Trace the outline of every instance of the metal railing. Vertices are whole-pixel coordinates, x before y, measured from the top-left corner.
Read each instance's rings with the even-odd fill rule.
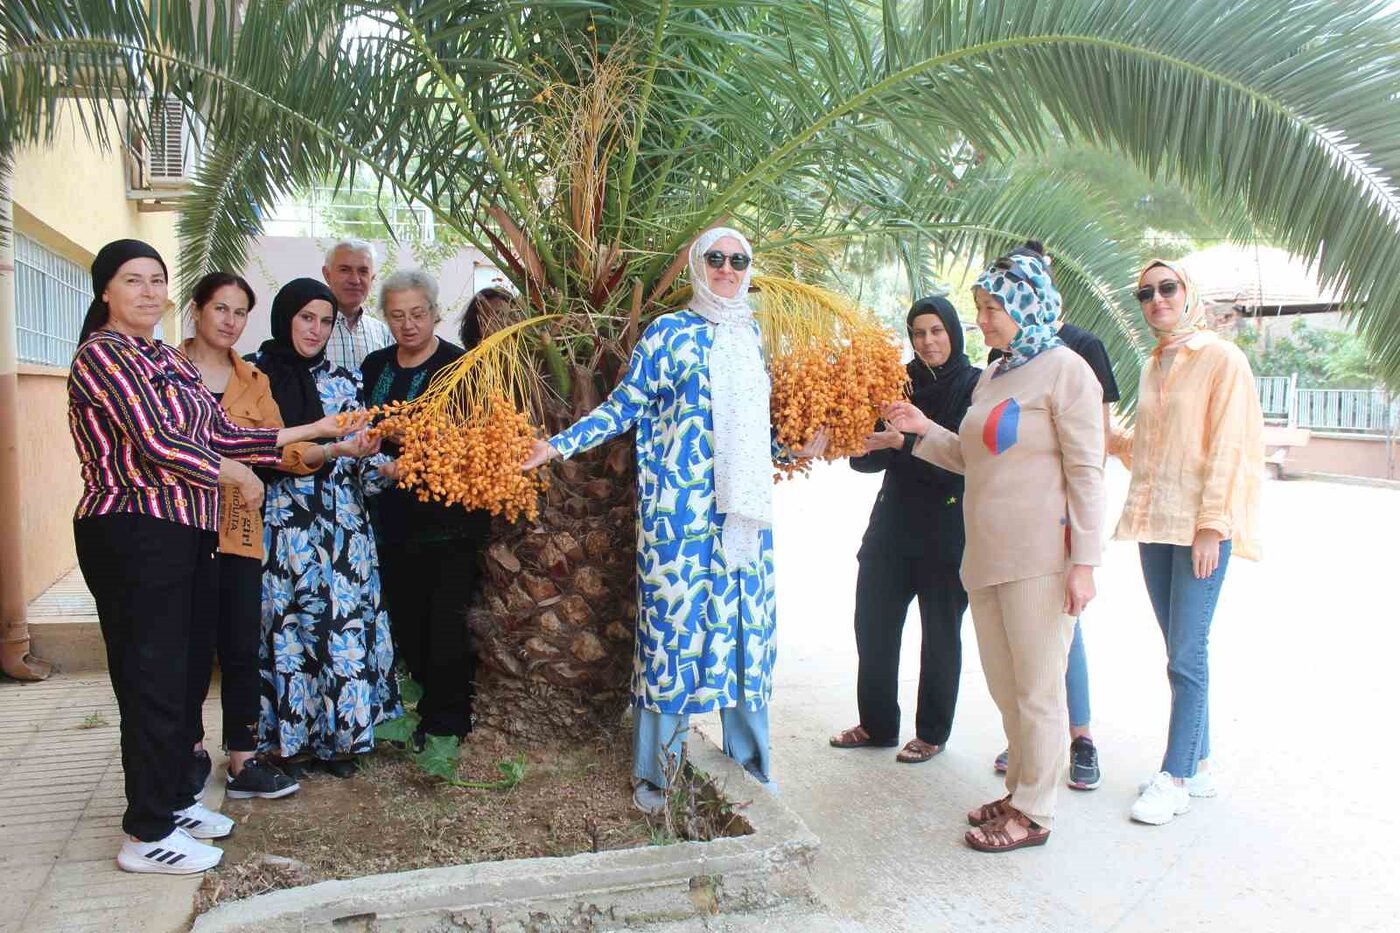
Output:
[[[83,267],[52,251],[27,236],[15,234],[15,296],[18,354],[19,361],[62,367],[69,365],[77,346],[77,339],[92,295],[89,273]]]
[[[1266,420],[1321,432],[1382,436],[1393,435],[1400,427],[1400,399],[1381,389],[1321,389],[1299,388],[1296,374],[1290,376],[1256,376],[1256,386]]]

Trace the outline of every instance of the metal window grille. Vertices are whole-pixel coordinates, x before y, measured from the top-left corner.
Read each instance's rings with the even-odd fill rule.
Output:
[[[15,293],[19,361],[63,367],[68,366],[76,349],[83,318],[91,300],[91,285],[88,270],[23,235],[15,234]]]

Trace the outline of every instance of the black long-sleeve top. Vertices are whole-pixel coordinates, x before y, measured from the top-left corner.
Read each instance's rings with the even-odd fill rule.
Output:
[[[964,478],[913,456],[914,435],[906,434],[900,450],[882,450],[849,460],[852,468],[862,473],[885,473],[858,556],[862,559],[885,557],[908,557],[955,565],[961,562],[965,541],[962,506]],[[911,401],[926,415],[944,427],[956,431],[971,402],[972,391],[982,370],[967,364],[964,356],[959,364],[947,365],[931,371],[917,359],[908,364],[915,388]]]

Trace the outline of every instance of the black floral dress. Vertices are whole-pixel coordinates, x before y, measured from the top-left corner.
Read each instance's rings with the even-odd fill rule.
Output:
[[[268,484],[264,508],[265,563],[262,584],[262,689],[258,748],[287,758],[304,752],[321,759],[372,751],[375,724],[403,715],[394,669],[394,654],[388,614],[382,607],[377,553],[367,514],[365,496],[377,493],[390,484],[376,469],[389,458],[381,454],[367,459],[343,458],[309,476],[281,476]],[[356,375],[328,362],[313,370],[325,412],[334,413],[361,408]]]

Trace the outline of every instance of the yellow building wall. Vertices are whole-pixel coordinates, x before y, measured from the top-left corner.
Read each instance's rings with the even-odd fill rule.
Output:
[[[118,238],[138,238],[153,244],[173,269],[178,256],[174,212],[142,213],[126,195],[127,167],[119,150],[102,151],[89,141],[77,120],[76,102],[66,102],[53,144],[19,151],[15,160],[11,194],[16,210],[16,228],[86,267],[103,244]],[[123,138],[117,132],[112,139]]]
[[[103,244],[119,238],[136,238],[151,243],[163,255],[174,276],[178,255],[174,212],[143,212],[126,196],[127,166],[120,150],[103,151],[88,141],[75,119],[72,102],[53,144],[19,151],[11,178],[15,230],[86,268]],[[18,391],[22,420],[19,426],[21,506],[24,549],[21,568],[26,600],[32,600],[76,565],[71,521],[82,486],[67,422],[66,370],[21,364]],[[164,324],[164,334],[179,338],[175,309]]]

